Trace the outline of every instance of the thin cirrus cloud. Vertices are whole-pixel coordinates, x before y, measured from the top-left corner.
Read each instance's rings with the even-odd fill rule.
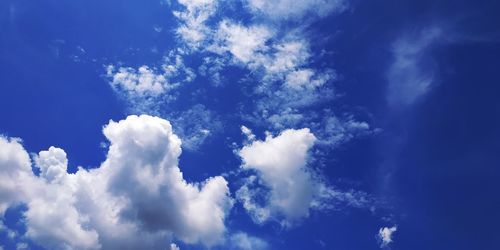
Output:
[[[40,168],[40,175],[36,176],[32,171],[30,158],[19,139],[0,137],[0,164],[1,178],[0,211],[3,215],[6,209],[21,203],[26,204],[27,209],[23,212],[27,229],[25,237],[49,249],[109,249],[166,248],[165,244],[174,237],[188,243],[199,243],[209,246],[223,243],[226,230],[224,221],[232,204],[226,180],[222,176],[210,177],[202,183],[186,183],[178,164],[178,159],[181,153],[181,141],[173,132],[169,122],[160,118],[143,115],[144,116],[130,116],[119,122],[111,122],[102,129],[110,144],[106,159],[99,168],[87,170],[81,168],[74,174],[68,174],[66,153],[61,149],[53,147],[39,153],[35,158],[35,167]]]
[[[421,30],[420,32],[402,36],[392,44],[392,48],[393,60],[386,74],[388,80],[388,84],[386,96],[389,104],[393,106],[404,106],[412,104],[427,93],[431,89],[433,84],[436,80],[436,70],[429,55],[429,51],[441,38],[443,33],[441,29],[437,27],[430,27]]]

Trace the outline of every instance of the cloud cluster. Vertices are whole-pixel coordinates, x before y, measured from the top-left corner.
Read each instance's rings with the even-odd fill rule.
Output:
[[[193,70],[184,64],[183,56],[187,53],[180,49],[176,49],[169,52],[163,59],[161,66],[158,68],[154,68],[144,65],[137,68],[108,65],[106,68],[106,76],[109,80],[109,83],[113,90],[126,100],[132,113],[140,113],[144,112],[151,113],[158,113],[158,103],[171,101],[176,98],[172,90],[176,89],[185,83],[191,82],[197,77]]]
[[[111,122],[102,130],[111,144],[106,159],[99,168],[87,170],[81,168],[74,174],[66,173],[67,161],[65,152],[61,149],[53,147],[39,153],[35,158],[35,167],[40,169],[40,176],[33,175],[29,155],[18,140],[0,137],[0,212],[4,213],[7,208],[19,204],[26,204],[27,208],[24,214],[27,231],[25,236],[44,247],[51,249],[157,249],[169,246],[169,241],[174,237],[188,243],[201,243],[207,246],[223,243],[226,230],[224,220],[232,204],[226,180],[222,176],[210,177],[202,183],[186,183],[178,166],[178,158],[181,153],[181,141],[173,132],[169,122],[160,118],[142,115],[144,116],[130,116],[119,122]]]

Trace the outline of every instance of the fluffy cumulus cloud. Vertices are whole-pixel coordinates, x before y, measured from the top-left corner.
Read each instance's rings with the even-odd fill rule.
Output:
[[[409,105],[428,92],[435,80],[435,69],[433,64],[429,57],[428,52],[439,40],[442,36],[442,30],[436,27],[430,27],[422,30],[416,34],[404,35],[392,44],[393,61],[387,72],[388,85],[387,90],[387,99],[390,104],[395,106],[400,105]]]
[[[29,155],[18,140],[0,137],[0,168],[2,181],[0,183],[0,206],[2,214],[8,207],[18,204],[26,204],[27,209],[24,213],[27,230],[26,237],[41,245],[50,249],[135,249],[142,248],[157,249],[176,246],[169,243],[174,237],[187,243],[199,243],[209,246],[222,243],[226,229],[224,221],[228,211],[232,205],[226,180],[219,176],[209,178],[202,183],[186,183],[178,164],[178,158],[181,153],[181,141],[173,132],[169,122],[160,118],[148,116],[130,116],[126,119],[118,122],[111,121],[104,129],[104,133],[110,142],[110,147],[106,159],[99,168],[88,170],[80,169],[74,174],[67,174],[67,160],[65,152],[61,149],[53,147],[39,153],[35,158],[36,165],[40,170],[39,176],[33,175]]]
[[[396,225],[392,227],[386,227],[380,228],[379,232],[377,236],[378,239],[380,243],[380,247],[383,248],[385,248],[389,246],[389,244],[393,242],[393,234],[397,231],[397,227]]]
[[[308,216],[310,208],[317,197],[319,189],[318,183],[311,172],[306,166],[308,157],[308,152],[316,140],[315,136],[307,129],[299,130],[285,130],[279,135],[275,137],[268,135],[265,141],[254,141],[250,144],[243,147],[238,153],[242,159],[244,169],[251,169],[257,171],[257,177],[254,176],[248,179],[245,185],[237,191],[238,198],[250,213],[255,221],[261,223],[272,217],[284,216],[283,223],[292,223]],[[259,189],[252,189],[251,186],[257,179],[269,190],[265,204],[257,204],[254,199]]]
[[[312,148],[318,140],[307,128],[297,130],[293,129],[285,130],[277,136],[268,134],[265,140],[256,140],[251,130],[242,125],[242,133],[247,136],[247,144],[237,152],[243,161],[242,169],[253,173],[244,180],[244,184],[236,191],[236,196],[255,222],[260,224],[270,220],[277,220],[285,227],[293,226],[308,216],[312,210],[318,210],[333,209],[346,206],[360,208],[367,208],[375,203],[372,198],[365,193],[358,191],[341,191],[329,185],[318,171],[308,165]]]

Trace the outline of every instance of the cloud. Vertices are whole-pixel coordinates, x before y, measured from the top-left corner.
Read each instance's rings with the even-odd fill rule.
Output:
[[[243,232],[239,232],[230,236],[229,241],[229,245],[230,249],[239,250],[261,250],[268,249],[268,243],[263,240],[259,238],[252,236],[249,235]]]
[[[210,49],[215,52],[221,54],[225,52],[230,52],[235,59],[245,64],[247,64],[259,60],[260,53],[268,49],[265,42],[273,36],[273,31],[268,28],[267,26],[255,25],[247,27],[239,24],[235,24],[227,20],[223,20],[219,25],[215,39],[216,44],[212,45]]]
[[[333,12],[343,12],[347,7],[347,3],[343,0],[305,0],[301,1],[285,0],[272,1],[260,0],[247,0],[249,7],[254,11],[263,14],[272,19],[276,20],[285,19],[285,20],[292,19],[300,19],[308,14],[312,14],[316,16],[323,17]]]
[[[171,250],[180,250],[180,249],[176,244],[172,243],[171,242],[170,249]]]
[[[388,80],[388,84],[386,97],[390,105],[396,106],[403,105],[409,105],[413,103],[429,91],[436,78],[434,66],[428,55],[429,51],[439,40],[442,36],[442,30],[436,27],[424,29],[416,34],[406,35],[395,41],[392,45],[393,60],[386,74]]]
[[[247,141],[251,142],[255,140],[256,137],[255,136],[252,131],[252,130],[247,127],[243,125],[240,127],[242,134],[246,136]]]
[[[141,248],[158,249],[170,246],[168,242],[174,237],[188,243],[201,243],[208,246],[222,243],[226,232],[224,220],[232,204],[226,180],[222,176],[210,177],[202,183],[186,183],[178,166],[178,159],[181,153],[181,141],[173,132],[169,122],[160,118],[142,115],[144,116],[130,116],[119,122],[111,122],[102,131],[111,144],[106,159],[99,168],[87,170],[81,168],[74,174],[62,173],[67,167],[67,159],[64,150],[53,147],[39,153],[35,158],[36,165],[40,170],[40,177],[33,174],[28,154],[17,139],[0,138],[0,179],[0,202],[3,214],[6,208],[22,203],[28,206],[24,214],[27,231],[25,236],[44,247],[52,249],[134,249]]]
[[[249,187],[253,180],[249,180],[244,187],[237,192],[237,197],[243,202],[244,206],[252,215],[255,221],[260,223],[266,220],[271,216],[284,216],[284,223],[293,223],[300,219],[308,216],[310,207],[316,195],[317,183],[313,176],[306,167],[309,149],[313,146],[316,139],[309,129],[293,130],[289,129],[282,132],[279,136],[275,137],[270,135],[263,141],[255,141],[250,144],[243,147],[239,152],[243,162],[242,169],[250,169],[254,170],[258,173],[258,177],[267,188],[269,188],[270,194],[264,207],[260,208],[252,202],[252,197],[255,195]]]
[[[106,68],[106,76],[109,80],[109,84],[117,94],[128,102],[128,108],[131,113],[149,113],[158,114],[160,104],[164,104],[176,99],[176,94],[172,91],[187,83],[194,81],[196,75],[193,70],[185,65],[182,57],[187,53],[181,49],[176,49],[168,52],[162,61],[160,67],[151,67],[144,65],[137,68],[129,67],[118,67],[114,65],[108,65]]]
[[[194,49],[198,48],[210,33],[210,28],[206,26],[206,21],[216,12],[217,8],[218,0],[178,0],[179,4],[185,7],[182,11],[174,11],[174,15],[178,18],[181,24],[176,31],[177,33],[190,48]]]
[[[378,235],[378,239],[380,243],[380,247],[383,248],[389,247],[388,246],[389,244],[393,242],[393,234],[397,231],[397,227],[396,225],[394,226],[389,228],[387,227],[380,228]]]
[[[183,139],[183,148],[192,151],[196,150],[208,139],[212,136],[218,133],[223,129],[223,125],[218,115],[201,104],[196,104],[187,110],[180,112],[173,112],[169,114],[165,114],[171,121],[175,125],[177,134]]]
[[[115,66],[109,65],[107,68],[107,76],[113,79],[112,80],[111,83],[113,87],[121,89],[127,92],[132,93],[139,95],[147,95],[156,96],[163,93],[168,89],[173,87],[168,86],[167,78],[161,74],[155,72],[147,66],[142,66],[137,69],[132,68],[128,67],[121,67],[115,70]]]
[[[277,136],[268,135],[264,141],[258,140],[248,140],[249,144],[242,147],[238,153],[242,160],[242,168],[252,174],[243,180],[243,184],[236,192],[236,197],[251,216],[254,222],[261,224],[272,219],[280,222],[282,226],[287,227],[293,226],[309,216],[311,210],[321,211],[341,208],[346,206],[360,208],[369,208],[375,204],[374,199],[364,192],[351,190],[347,191],[341,191],[328,184],[319,172],[307,164],[311,157],[309,152],[318,140],[307,127],[299,130],[291,129],[284,130]],[[243,132],[250,132],[243,128]]]

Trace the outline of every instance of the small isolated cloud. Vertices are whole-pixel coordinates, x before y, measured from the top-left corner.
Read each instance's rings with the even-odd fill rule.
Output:
[[[304,217],[308,217],[310,205],[314,199],[316,186],[312,176],[307,170],[306,167],[308,152],[316,140],[313,134],[307,129],[299,130],[286,130],[276,137],[269,135],[265,141],[255,141],[249,145],[245,146],[238,152],[243,161],[243,168],[256,170],[264,185],[270,189],[270,194],[266,208],[271,216],[280,215],[285,216],[285,222],[294,222]],[[268,218],[260,216],[258,211],[249,206],[244,206],[253,214],[253,218],[259,218],[259,222]],[[240,200],[246,200],[250,197],[244,197],[250,193],[238,192]]]
[[[143,116],[130,116],[119,122],[110,121],[103,131],[110,144],[106,159],[99,168],[87,170],[81,168],[74,174],[67,174],[67,159],[64,150],[53,147],[41,152],[35,157],[36,167],[40,169],[40,175],[36,176],[31,169],[31,161],[28,154],[21,144],[20,140],[0,136],[0,212],[2,216],[7,208],[20,204],[26,204],[23,221],[26,227],[26,233],[22,236],[48,249],[164,249],[170,246],[170,241],[174,237],[187,243],[200,243],[208,247],[223,243],[226,232],[225,218],[232,205],[227,182],[222,176],[210,177],[202,183],[188,183],[184,178],[178,163],[181,152],[181,141],[173,132],[169,122],[157,117]]]
[[[239,232],[230,236],[229,241],[229,247],[230,249],[239,250],[261,250],[268,249],[268,245],[267,242],[257,237],[251,236],[243,232]]]
[[[386,74],[388,81],[387,93],[386,95],[389,104],[394,106],[409,105],[413,103],[422,96],[427,93],[436,79],[436,74],[434,66],[429,58],[429,52],[442,36],[442,30],[434,27],[424,29],[417,34],[406,35],[393,42],[392,47],[393,61]]]
[[[170,250],[180,250],[180,249],[175,243],[171,243],[170,248]]]
[[[308,166],[309,152],[317,140],[307,127],[299,130],[289,129],[284,131],[279,135],[275,137],[269,134],[264,141],[253,140],[242,148],[238,153],[243,162],[242,169],[255,171],[257,175],[252,175],[246,178],[243,185],[236,191],[236,197],[240,201],[256,223],[263,223],[272,218],[281,221],[282,225],[286,227],[291,226],[309,216],[311,209],[319,210],[331,209],[340,204],[356,207],[364,207],[371,202],[366,194],[354,191],[344,192],[334,189],[328,185],[314,169]],[[243,128],[244,133],[252,133]]]
[[[388,228],[390,227],[384,227],[380,228],[379,232],[377,236],[378,239],[380,243],[380,247],[383,248],[385,248],[389,246],[389,244],[393,242],[393,234],[397,231],[397,227],[395,224],[395,226]]]

